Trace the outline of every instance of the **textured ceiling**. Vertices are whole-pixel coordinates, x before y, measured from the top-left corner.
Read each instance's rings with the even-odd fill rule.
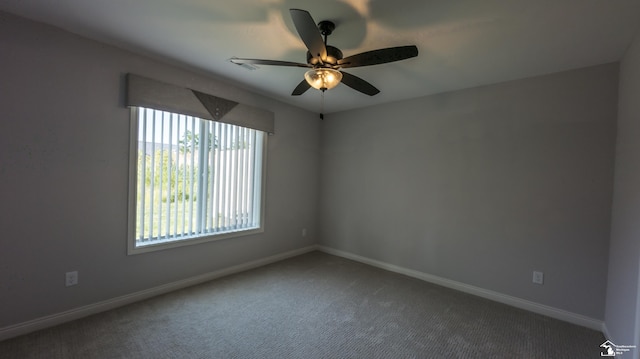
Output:
[[[371,98],[342,85],[325,93],[325,109],[327,113],[432,94],[616,61],[621,58],[640,25],[640,0],[342,0],[303,1],[299,0],[235,0],[231,1],[197,0],[5,0],[0,3],[1,10],[53,25],[81,35],[134,51],[179,63],[238,83],[243,87],[312,111],[320,111],[321,96],[319,91],[310,90],[298,98],[289,95],[303,77],[305,68],[261,66],[253,72],[228,62],[231,57],[256,58],[304,62],[306,50],[295,29],[289,15],[289,8],[309,10],[315,21],[330,20],[338,25],[328,42],[342,50],[345,56],[378,48],[416,44],[419,50],[419,57],[393,63],[353,69],[349,72],[366,80],[382,91]]]

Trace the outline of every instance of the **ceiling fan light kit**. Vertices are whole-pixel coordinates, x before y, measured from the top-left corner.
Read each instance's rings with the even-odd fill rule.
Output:
[[[372,96],[380,92],[377,88],[366,81],[354,75],[341,71],[341,68],[346,68],[368,66],[398,61],[418,56],[418,48],[414,45],[379,49],[365,52],[343,58],[343,52],[334,46],[327,45],[327,38],[335,29],[335,23],[325,20],[316,24],[309,12],[299,9],[290,9],[291,16],[296,29],[301,39],[307,48],[307,64],[286,61],[239,58],[232,58],[231,62],[238,65],[248,64],[253,65],[264,65],[312,68],[304,74],[304,80],[298,84],[292,93],[292,97],[301,95],[312,87],[323,92],[342,83],[355,90],[367,95]]]
[[[310,86],[316,89],[323,91],[336,87],[341,81],[343,76],[341,72],[330,68],[317,68],[319,69],[308,70],[304,75],[305,79]]]

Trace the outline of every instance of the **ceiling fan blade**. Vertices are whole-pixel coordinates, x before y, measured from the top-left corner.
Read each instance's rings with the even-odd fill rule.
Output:
[[[306,80],[307,79],[303,79],[297,86],[293,91],[291,95],[293,96],[297,96],[301,95],[305,92],[311,87]]]
[[[325,45],[319,30],[310,13],[304,10],[296,9],[290,9],[290,13],[297,32],[313,57],[320,59],[321,63],[326,59],[327,54]]]
[[[375,95],[381,91],[366,81],[354,75],[341,71],[343,76],[341,82],[355,90],[371,96]]]
[[[272,60],[255,59],[235,58],[235,57],[228,60],[231,62],[238,65],[243,64],[269,65],[276,66],[303,67],[308,68],[313,66],[306,64],[286,61]]]
[[[418,48],[414,45],[409,46],[404,46],[387,48],[369,51],[346,57],[338,61],[338,65],[343,68],[357,67],[374,65],[398,61],[418,56]]]

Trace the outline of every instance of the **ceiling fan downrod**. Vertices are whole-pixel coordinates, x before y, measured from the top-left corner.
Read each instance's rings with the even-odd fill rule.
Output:
[[[335,29],[336,25],[332,22],[327,20],[323,20],[318,23],[318,28],[320,32],[324,37],[324,41],[325,47],[327,44],[327,37],[332,34],[332,33]]]

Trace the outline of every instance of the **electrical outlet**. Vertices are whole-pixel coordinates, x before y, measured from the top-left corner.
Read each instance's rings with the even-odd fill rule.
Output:
[[[305,228],[303,228],[302,231],[302,237],[306,237],[307,233],[307,229]]]
[[[533,283],[538,284],[543,284],[544,279],[544,275],[543,272],[537,271],[533,271]]]
[[[70,272],[66,272],[65,277],[65,286],[70,286],[77,285],[78,283],[78,271],[74,271]]]

